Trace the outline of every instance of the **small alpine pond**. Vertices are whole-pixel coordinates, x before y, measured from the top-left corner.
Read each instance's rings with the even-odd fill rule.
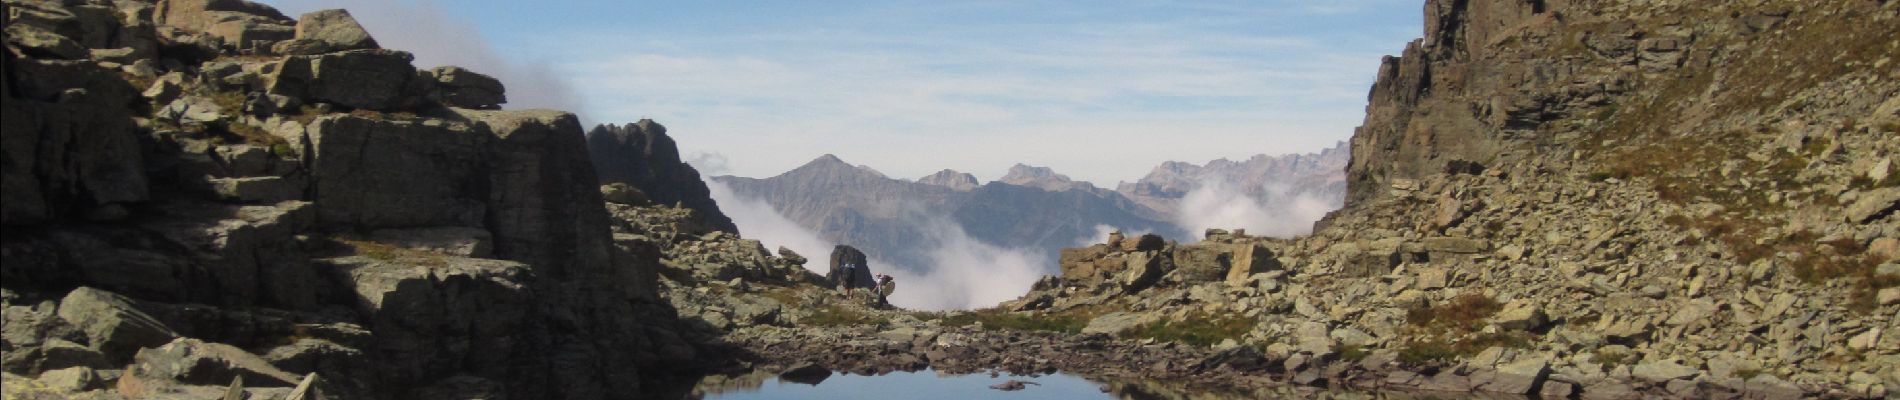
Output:
[[[1165,382],[1103,382],[1066,374],[1023,376],[980,374],[951,375],[927,370],[913,372],[898,371],[880,375],[861,375],[838,373],[790,378],[782,378],[776,373],[758,372],[730,376],[716,375],[703,378],[683,399],[702,400],[753,400],[942,399],[1127,399],[1131,400],[1168,399],[1223,400],[1232,399],[1377,399],[1465,398],[1459,394],[1442,394],[1424,397],[1403,393],[1373,393],[1290,387],[1263,389],[1246,392],[1215,392],[1187,389]],[[1019,390],[1002,390],[995,387],[1015,386],[1012,381],[1021,382]]]

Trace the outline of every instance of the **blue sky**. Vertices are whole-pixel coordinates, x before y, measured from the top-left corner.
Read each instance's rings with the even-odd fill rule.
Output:
[[[1363,117],[1364,101],[1382,55],[1395,54],[1420,33],[1421,0],[1388,0],[1204,2],[1039,2],[931,1],[909,2],[574,1],[560,2],[406,0],[266,1],[291,13],[338,7],[351,9],[385,46],[417,52],[419,66],[457,64],[499,76],[509,85],[510,107],[549,107],[575,111],[592,124],[652,118],[666,125],[697,165],[711,173],[763,177],[786,171],[827,152],[900,178],[916,178],[946,167],[971,172],[987,182],[1017,162],[1043,166],[1103,185],[1137,178],[1164,160],[1202,163],[1216,158],[1315,151],[1347,138]]]

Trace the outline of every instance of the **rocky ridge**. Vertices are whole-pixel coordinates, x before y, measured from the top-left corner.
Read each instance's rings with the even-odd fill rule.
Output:
[[[0,348],[7,398],[213,398],[239,388],[253,398],[637,398],[695,365],[697,346],[681,338],[674,310],[658,295],[659,256],[617,244],[580,127],[574,115],[550,110],[500,111],[506,95],[498,80],[458,67],[417,69],[406,52],[381,48],[344,10],[318,11],[293,19],[263,5],[237,0],[88,1],[7,0],[4,72],[4,150],[0,296],[6,322]]]
[[[1269,371],[1297,384],[1593,398],[1887,398],[1900,389],[1900,339],[1891,334],[1900,318],[1900,218],[1892,169],[1900,139],[1900,85],[1890,56],[1900,49],[1892,23],[1900,6],[1891,2],[1489,2],[1427,1],[1425,37],[1385,63],[1371,96],[1367,120],[1353,138],[1346,207],[1323,220],[1315,234],[1289,241],[1248,238],[1212,230],[1202,243],[1094,247],[1064,251],[1063,274],[997,310],[1043,320],[1088,320],[1088,330],[1138,336],[1188,329],[1256,348],[1282,371]],[[1264,248],[1279,268],[1222,277],[1213,271],[1236,271],[1242,248]]]
[[[644,119],[633,124],[621,125],[606,124],[595,127],[587,133],[588,151],[603,184],[625,183],[646,195],[650,200],[663,204],[677,204],[697,212],[694,220],[710,229],[734,233],[740,232],[730,219],[721,212],[697,170],[680,159],[675,141],[668,135],[665,127],[653,121]]]

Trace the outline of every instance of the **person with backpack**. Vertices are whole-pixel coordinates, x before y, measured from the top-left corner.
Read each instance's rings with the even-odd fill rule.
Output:
[[[877,289],[879,304],[882,306],[889,306],[888,298],[895,288],[895,284],[893,276],[878,274],[879,284]]]
[[[848,245],[836,245],[830,259],[830,268],[828,276],[829,283],[845,294],[846,298],[855,298],[855,289],[862,288],[872,291],[876,290],[866,257],[862,252]]]

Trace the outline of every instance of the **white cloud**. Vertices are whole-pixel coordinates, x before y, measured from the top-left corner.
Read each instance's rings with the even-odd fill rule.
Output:
[[[1189,232],[1200,232],[1209,228],[1231,229],[1242,228],[1252,235],[1280,237],[1289,237],[1310,233],[1313,223],[1341,206],[1309,192],[1294,190],[1286,185],[1267,185],[1261,194],[1253,195],[1236,190],[1220,180],[1208,180],[1190,192],[1180,201],[1175,220],[1176,225]]]
[[[999,247],[976,240],[954,224],[944,218],[920,218],[919,222],[928,228],[928,266],[902,266],[878,259],[869,260],[874,273],[892,275],[899,286],[890,301],[898,307],[922,310],[970,309],[988,307],[1021,296],[1043,275],[1053,272],[1054,267],[1034,250]],[[768,247],[785,246],[810,259],[805,268],[821,274],[826,272],[827,260],[834,243],[784,217],[763,201],[738,196],[722,183],[708,182],[712,195],[727,215],[733,219],[747,238],[759,240]]]

